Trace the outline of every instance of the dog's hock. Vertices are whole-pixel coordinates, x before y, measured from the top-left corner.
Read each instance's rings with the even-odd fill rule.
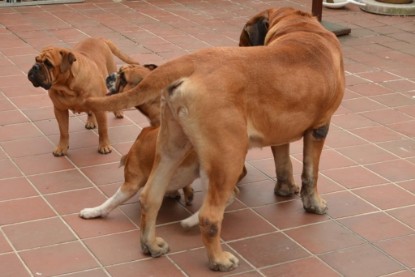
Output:
[[[313,130],[313,137],[318,140],[325,139],[328,133],[329,129],[329,125],[328,124],[321,127],[314,129]]]

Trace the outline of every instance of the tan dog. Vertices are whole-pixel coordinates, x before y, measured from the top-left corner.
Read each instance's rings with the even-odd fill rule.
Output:
[[[327,210],[325,201],[318,195],[317,184],[320,157],[332,115],[341,103],[345,81],[342,55],[338,39],[309,14],[289,8],[266,10],[249,20],[241,35],[241,46],[249,41],[264,42],[266,46],[213,48],[203,50],[178,58],[158,67],[132,90],[111,98],[89,99],[87,105],[101,110],[114,110],[142,104],[157,97],[162,92],[161,126],[157,143],[155,163],[147,183],[140,196],[141,210],[141,245],[144,252],[156,257],[165,253],[169,250],[167,243],[155,234],[156,217],[162,201],[162,197],[177,168],[193,150],[199,157],[202,182],[209,187],[199,215],[202,238],[207,250],[210,269],[226,271],[237,267],[238,259],[230,253],[223,251],[220,242],[221,225],[226,204],[233,191],[243,166],[248,148],[271,146],[275,157],[277,178],[276,193],[286,194],[295,193],[298,189],[293,180],[291,162],[289,156],[289,142],[304,138],[304,151],[301,195],[304,207],[307,211],[322,214]],[[255,26],[259,21],[265,27],[265,33]]]
[[[124,172],[124,177],[125,181],[113,196],[108,199],[102,204],[96,207],[83,209],[80,213],[80,217],[87,219],[107,216],[111,211],[132,197],[144,186],[148,179],[154,162],[156,150],[156,143],[159,130],[160,120],[160,97],[157,97],[150,102],[136,107],[139,110],[149,119],[152,126],[144,128],[139,135],[127,154],[121,158],[121,164],[125,165]],[[194,180],[199,177],[199,165],[196,154],[193,150],[181,164],[178,169],[167,188],[167,196],[172,197],[177,197],[179,188],[183,190],[186,205],[190,205],[193,199],[193,190],[191,185]],[[121,67],[118,72],[107,77],[106,81],[107,87],[111,94],[121,93],[134,87],[157,66],[153,65],[126,65]],[[198,213],[195,214],[181,222],[183,227],[188,228],[198,224]],[[241,177],[241,180],[246,174],[245,167]]]
[[[76,113],[87,112],[88,116],[85,128],[92,129],[98,125],[99,139],[99,153],[106,154],[111,152],[111,146],[108,137],[106,113],[98,111],[93,113],[83,106],[84,100],[89,97],[103,96],[106,94],[105,79],[107,75],[117,70],[113,55],[128,63],[139,64],[121,52],[111,41],[99,38],[88,38],[78,44],[72,49],[53,47],[46,48],[35,58],[36,62],[28,73],[28,78],[35,87],[41,87],[47,90],[54,106],[54,113],[58,123],[60,132],[60,139],[58,145],[53,153],[56,156],[62,156],[66,154],[69,147],[69,109]],[[122,112],[115,112],[116,117],[122,118]]]
[[[108,199],[102,204],[96,207],[83,209],[80,213],[81,217],[87,219],[107,216],[111,211],[135,195],[146,183],[154,162],[157,137],[160,123],[160,96],[149,102],[136,107],[140,111],[149,119],[151,126],[143,129],[130,149],[128,153],[121,158],[121,165],[124,165],[124,183],[113,196]],[[106,84],[110,95],[120,93],[128,90],[134,87],[157,66],[153,65],[134,65],[130,64],[121,66],[118,72],[110,75],[106,78]],[[191,184],[198,176],[199,166],[195,155],[191,155],[181,167],[180,172],[167,190],[168,196],[176,197],[179,195],[177,190],[183,188],[183,191],[186,205],[190,205],[193,199],[193,191]],[[185,227],[190,227],[195,224],[191,222]]]

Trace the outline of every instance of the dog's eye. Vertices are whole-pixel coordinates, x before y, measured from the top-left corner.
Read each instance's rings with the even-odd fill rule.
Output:
[[[53,65],[47,58],[44,62],[45,65],[49,68],[53,68]]]

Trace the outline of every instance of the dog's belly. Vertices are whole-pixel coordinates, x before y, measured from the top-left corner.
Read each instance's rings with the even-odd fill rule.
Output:
[[[195,179],[199,177],[199,167],[197,161],[196,161],[192,164],[185,166],[181,165],[178,169],[176,174],[174,175],[169,184],[167,188],[167,192],[171,192],[179,190],[192,183]]]
[[[249,141],[249,148],[272,146],[282,145],[288,143],[296,141],[302,138],[303,134],[310,126],[310,121],[306,120],[296,119],[295,117],[290,120],[281,119],[283,120],[275,120],[261,121],[255,126],[249,119],[247,126],[247,133]]]

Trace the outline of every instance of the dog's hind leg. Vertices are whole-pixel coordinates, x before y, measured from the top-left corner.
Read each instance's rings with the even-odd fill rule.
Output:
[[[271,146],[272,152],[273,153],[276,170],[277,182],[274,191],[276,195],[283,196],[290,196],[299,192],[299,187],[295,184],[293,176],[293,169],[291,161],[289,154],[289,143],[284,145],[276,146]]]
[[[302,177],[302,181],[301,196],[304,209],[309,212],[319,214],[325,214],[327,209],[326,201],[320,197],[317,188],[317,182],[318,178],[320,157],[328,130],[328,124],[319,128],[309,130],[305,133],[304,138],[303,168]]]
[[[107,216],[111,211],[134,196],[144,185],[147,179],[144,177],[146,176],[139,168],[138,156],[133,154],[129,154],[123,157],[122,161],[126,160],[124,172],[125,180],[121,187],[116,191],[116,193],[99,206],[91,208],[86,208],[82,210],[79,214],[81,218],[87,219]]]
[[[143,253],[149,254],[153,257],[158,257],[168,252],[169,248],[167,243],[161,237],[156,237],[155,228],[157,215],[160,208],[168,185],[174,174],[176,174],[177,168],[191,151],[191,145],[178,123],[174,118],[170,109],[162,101],[161,118],[161,125],[159,131],[157,142],[155,159],[152,170],[147,182],[140,195],[141,215],[140,227],[141,235],[141,245]]]
[[[101,217],[105,217],[114,209],[135,195],[138,189],[135,191],[130,189],[126,190],[122,188],[130,186],[132,188],[132,184],[128,183],[124,183],[116,192],[116,193],[100,205],[92,208],[86,208],[80,211],[79,217],[86,219]]]
[[[96,117],[95,117],[94,113],[90,112],[88,112],[87,115],[87,119],[85,124],[85,128],[88,129],[95,129],[97,125]]]

